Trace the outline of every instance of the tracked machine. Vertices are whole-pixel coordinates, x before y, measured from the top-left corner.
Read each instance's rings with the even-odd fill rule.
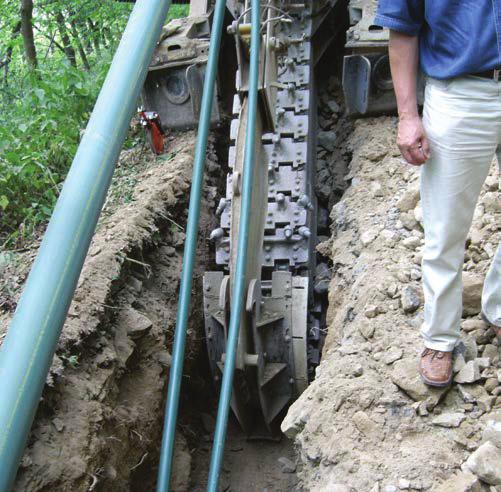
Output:
[[[325,330],[325,283],[321,277],[327,267],[316,262],[318,210],[314,189],[315,182],[317,111],[315,69],[334,38],[346,35],[347,55],[344,62],[344,84],[348,110],[354,115],[392,109],[394,102],[387,56],[387,33],[371,25],[375,1],[315,0],[303,1],[271,0],[261,2],[259,98],[255,129],[247,129],[250,44],[250,1],[227,1],[227,36],[221,48],[222,56],[211,116],[212,126],[231,118],[226,189],[215,212],[220,225],[211,232],[217,269],[204,273],[203,286],[206,343],[213,380],[219,386],[225,361],[240,225],[245,138],[248,131],[256,132],[255,163],[252,176],[252,209],[245,280],[246,290],[245,306],[240,321],[231,407],[242,428],[253,437],[277,437],[279,424],[287,407],[307,386],[319,361]],[[190,17],[176,20],[165,26],[149,70],[142,97],[146,110],[158,116],[165,130],[195,127],[200,115],[201,97],[211,31],[212,6],[205,0],[192,2]]]

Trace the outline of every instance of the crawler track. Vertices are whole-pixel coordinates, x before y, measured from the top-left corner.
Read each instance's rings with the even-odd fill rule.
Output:
[[[237,361],[232,406],[234,412],[244,430],[255,437],[276,436],[283,411],[307,386],[319,361],[322,342],[323,295],[314,289],[316,270],[317,205],[314,193],[316,166],[316,93],[314,77],[314,66],[332,35],[326,36],[323,22],[328,15],[335,15],[335,11],[318,9],[317,2],[309,1],[302,10],[278,1],[278,8],[287,12],[287,22],[277,23],[275,34],[282,49],[274,54],[277,60],[276,121],[275,131],[269,131],[265,115],[261,117],[261,145],[254,186],[256,210],[253,214],[254,236],[249,239],[255,258],[253,265],[249,259],[250,270],[254,269],[254,275],[250,275],[246,311],[239,347],[241,357]],[[243,157],[241,143],[246,131],[245,91],[240,91],[234,98],[232,123],[230,133],[232,144],[229,150],[229,169],[225,196],[221,199],[217,212],[220,216],[220,227],[211,234],[216,243],[216,262],[221,269],[204,275],[204,305],[207,346],[213,379],[218,384],[222,373],[229,316],[233,265],[238,231],[239,189]],[[241,66],[237,76],[237,88],[242,70]]]

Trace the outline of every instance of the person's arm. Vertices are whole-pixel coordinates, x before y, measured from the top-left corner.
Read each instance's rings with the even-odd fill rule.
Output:
[[[423,165],[430,156],[429,145],[422,122],[418,112],[417,97],[417,80],[419,57],[419,47],[418,36],[409,35],[394,30],[390,30],[389,52],[392,77],[397,101],[399,120],[397,143],[402,155],[407,162],[413,165]]]

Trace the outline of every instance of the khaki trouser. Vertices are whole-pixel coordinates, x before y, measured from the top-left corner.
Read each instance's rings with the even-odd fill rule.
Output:
[[[462,309],[462,272],[465,244],[479,194],[495,154],[501,169],[501,82],[475,77],[462,77],[444,81],[432,79],[427,82],[423,118],[426,132],[430,142],[431,157],[421,170],[421,195],[425,236],[422,270],[425,299],[424,320],[422,333],[426,347],[447,352],[453,349],[458,340]],[[491,323],[501,326],[501,245],[499,245],[485,280],[482,298],[482,311]]]

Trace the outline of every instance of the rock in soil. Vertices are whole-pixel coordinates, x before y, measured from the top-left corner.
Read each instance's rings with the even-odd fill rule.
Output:
[[[322,131],[318,133],[318,144],[322,147],[326,149],[328,151],[333,152],[335,148],[337,138],[335,133],[331,131]]]
[[[484,279],[482,276],[469,272],[465,272],[463,275],[463,315],[467,316],[471,316],[479,314],[481,309],[481,297]]]
[[[403,350],[399,348],[395,347],[390,347],[390,348],[385,354],[383,358],[384,363],[388,365],[392,364],[393,363],[402,358],[403,354]]]
[[[482,320],[478,319],[467,319],[461,323],[461,327],[463,331],[467,332],[471,332],[480,329],[486,329],[487,327],[486,323]]]
[[[482,492],[482,487],[478,477],[468,472],[460,472],[453,476],[441,484],[436,488],[436,492]]]
[[[463,354],[458,353],[460,354],[458,354],[454,356],[453,365],[453,371],[454,373],[458,373],[466,364]]]
[[[448,390],[448,388],[433,388],[424,384],[417,370],[419,362],[417,358],[406,358],[396,362],[393,366],[393,370],[391,376],[392,381],[415,401],[421,401],[426,400],[430,402],[432,407],[436,406],[442,397]]]
[[[461,413],[444,413],[434,418],[432,421],[433,424],[439,426],[449,428],[454,428],[459,427],[461,423],[465,420],[466,416]]]
[[[420,307],[421,303],[420,297],[415,289],[409,286],[405,286],[402,290],[401,300],[403,312],[408,314],[414,312]]]
[[[480,378],[480,369],[479,364],[477,359],[475,359],[466,363],[461,369],[455,377],[454,380],[457,383],[472,383],[478,381]]]
[[[457,386],[459,395],[461,396],[466,403],[477,403],[484,399],[488,396],[487,392],[482,386],[478,385],[472,385],[468,384],[462,385],[461,384]]]
[[[133,339],[137,339],[146,334],[148,330],[150,330],[153,324],[151,320],[145,315],[130,307],[120,311],[119,316],[119,324],[124,327],[128,335]]]
[[[501,415],[498,415],[498,420],[493,419],[487,421],[486,426],[483,432],[482,437],[482,441],[485,442],[489,441],[498,448],[501,449]]]
[[[470,456],[466,462],[466,467],[483,481],[491,485],[501,485],[501,450],[495,446],[489,441],[488,441],[483,444]]]
[[[291,460],[286,457],[279,457],[278,461],[281,467],[282,472],[285,473],[295,473],[296,469],[296,464]]]

